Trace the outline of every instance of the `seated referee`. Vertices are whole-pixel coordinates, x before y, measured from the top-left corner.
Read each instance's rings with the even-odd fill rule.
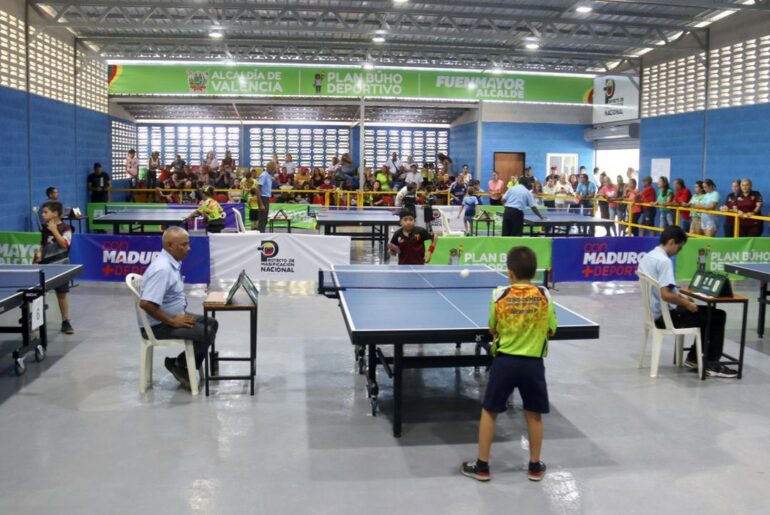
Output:
[[[539,217],[543,220],[546,220],[536,207],[534,198],[530,191],[534,181],[531,177],[521,177],[517,183],[509,188],[502,197],[502,202],[505,207],[503,215],[502,236],[522,236],[523,232],[524,218],[524,213],[525,209],[529,208]]]
[[[162,238],[163,250],[145,271],[140,295],[140,308],[147,312],[154,336],[158,339],[184,339],[193,340],[196,368],[200,368],[208,348],[214,342],[219,322],[212,318],[208,319],[208,337],[204,339],[204,316],[186,313],[187,303],[181,271],[181,263],[190,252],[190,243],[187,231],[177,226],[172,226],[165,230]],[[199,386],[190,384],[184,351],[175,358],[168,357],[165,361],[165,366],[187,391]]]

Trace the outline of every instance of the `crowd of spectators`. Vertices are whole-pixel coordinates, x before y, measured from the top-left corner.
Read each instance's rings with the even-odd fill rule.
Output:
[[[584,166],[575,174],[561,174],[553,166],[542,183],[534,177],[532,167],[525,169],[521,177],[514,176],[506,184],[495,171],[484,189],[465,164],[454,174],[452,160],[444,154],[437,154],[435,162],[416,163],[412,156],[402,158],[394,151],[387,161],[378,167],[364,166],[363,184],[349,152],[333,158],[328,167],[308,167],[299,165],[291,154],[273,156],[271,168],[273,199],[278,202],[324,204],[329,202],[347,206],[398,206],[408,186],[414,185],[418,204],[462,206],[464,198],[472,191],[480,204],[486,196],[490,205],[500,205],[504,194],[511,187],[523,181],[534,195],[542,197],[541,202],[545,207],[589,214],[596,209],[601,218],[631,223],[629,228],[620,223],[611,229],[614,234],[651,235],[655,232],[645,227],[665,228],[676,223],[692,234],[715,236],[722,230],[725,236],[733,236],[737,223],[739,236],[757,236],[762,234],[763,222],[750,216],[762,214],[762,195],[752,188],[751,179],[732,180],[732,191],[723,200],[713,180],[696,181],[690,190],[682,179],[669,180],[664,176],[655,181],[650,177],[639,178],[633,167],[613,178],[596,167],[590,176]],[[158,152],[154,152],[147,163],[147,173],[144,181],[139,180],[139,164],[133,149],[126,158],[125,169],[133,187],[158,188],[157,198],[170,202],[197,203],[203,188],[211,186],[218,190],[217,201],[247,202],[262,168],[239,171],[230,151],[220,162],[211,151],[200,166],[191,166],[180,156],[167,166],[161,165]],[[712,213],[680,209],[677,217],[675,207],[734,213],[738,216],[722,216]]]

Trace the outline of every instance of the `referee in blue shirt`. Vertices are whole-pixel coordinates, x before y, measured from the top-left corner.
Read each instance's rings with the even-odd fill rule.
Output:
[[[525,177],[521,177],[517,184],[508,189],[502,198],[502,202],[505,207],[503,215],[502,236],[522,236],[523,232],[524,218],[524,212],[526,208],[530,208],[537,216],[544,220],[546,219],[539,211],[535,205],[534,199],[530,191],[532,184],[531,178]]]

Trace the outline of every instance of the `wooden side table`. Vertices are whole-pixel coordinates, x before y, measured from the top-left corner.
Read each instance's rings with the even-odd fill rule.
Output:
[[[209,397],[209,381],[234,380],[245,380],[250,381],[250,394],[254,395],[255,388],[257,341],[257,305],[253,303],[224,304],[225,292],[210,292],[203,304],[204,324],[204,337],[208,337],[208,317],[216,318],[216,312],[226,312],[241,311],[248,312],[250,316],[250,336],[249,357],[220,357],[213,343],[204,360],[205,386],[205,394]],[[223,376],[219,374],[219,361],[248,361],[250,365],[250,371],[248,375],[237,375]]]
[[[739,354],[738,359],[723,352],[721,357],[727,358],[727,361],[718,361],[723,365],[738,365],[738,379],[742,378],[742,374],[746,335],[747,319],[748,298],[740,295],[735,295],[731,297],[714,297],[705,295],[685,288],[679,290],[682,294],[706,304],[707,310],[707,318],[705,336],[702,349],[704,357],[704,363],[702,381],[706,376],[706,369],[708,364],[716,364],[716,362],[706,360],[710,344],[710,340],[709,336],[713,311],[718,304],[743,304],[742,315],[742,321]]]

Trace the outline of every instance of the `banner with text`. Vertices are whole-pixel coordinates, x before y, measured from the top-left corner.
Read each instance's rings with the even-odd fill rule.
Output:
[[[545,102],[589,104],[594,81],[590,78],[520,73],[507,73],[493,74],[486,72],[378,68],[374,70],[341,67],[251,66],[176,64],[168,65],[129,64],[109,66],[109,95],[154,95],[158,94],[224,96],[287,96],[411,98]]]
[[[41,236],[39,232],[32,233],[18,232],[2,232],[0,235],[0,264],[32,264],[35,255],[40,248]]]
[[[161,236],[139,236],[117,235],[74,234],[69,261],[74,264],[83,264],[84,270],[80,279],[94,281],[123,281],[129,273],[143,274],[145,270],[162,249]],[[210,283],[209,266],[209,238],[205,236],[195,236],[190,238],[190,252],[182,264],[182,274],[185,284]]]
[[[538,269],[549,269],[552,265],[552,239],[524,237],[517,238],[509,237],[439,237],[437,242],[435,251],[429,264],[434,265],[488,265],[502,272],[507,271],[507,253],[513,246],[526,246],[532,249],[537,256],[538,264]]]
[[[615,76],[602,76],[594,78],[593,111],[593,124],[634,120],[639,118],[639,78],[620,75]]]
[[[639,237],[631,238],[620,237],[616,238],[557,238],[553,240],[553,282],[590,281],[637,281],[636,271],[638,264],[642,257],[659,243],[657,237]]]
[[[724,263],[770,263],[770,238],[691,238],[676,257],[676,280],[690,280],[694,275],[699,263],[703,263],[707,271],[724,273]],[[729,273],[730,278],[734,280],[741,280],[746,278]]]
[[[350,264],[350,237],[279,233],[267,234],[247,234],[209,234],[211,248],[211,277],[216,280],[225,279],[235,279],[244,268],[249,276],[255,280],[317,280],[319,268],[329,269],[332,265]]]

